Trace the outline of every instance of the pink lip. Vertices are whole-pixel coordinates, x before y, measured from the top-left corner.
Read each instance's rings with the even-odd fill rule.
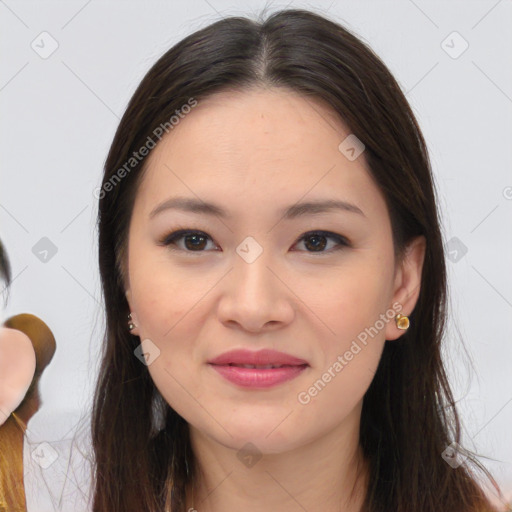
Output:
[[[209,364],[222,376],[231,382],[244,387],[259,388],[267,388],[295,378],[310,365],[304,360],[281,352],[265,349],[257,352],[245,350],[236,350],[225,353],[210,361]],[[239,365],[286,365],[278,368],[244,368]]]
[[[248,364],[259,365],[266,365],[270,364],[275,365],[288,365],[293,366],[308,365],[307,361],[282,352],[268,349],[263,349],[259,351],[241,350],[234,350],[224,353],[209,361],[210,364],[219,365],[227,365],[231,364],[238,365]]]
[[[307,365],[295,366],[289,366],[271,369],[252,369],[226,365],[211,365],[222,376],[233,383],[241,386],[253,388],[267,388],[276,385],[294,378],[307,368]]]

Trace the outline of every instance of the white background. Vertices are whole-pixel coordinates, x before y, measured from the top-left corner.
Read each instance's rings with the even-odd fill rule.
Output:
[[[50,442],[61,439],[90,405],[104,323],[97,265],[96,200],[92,192],[100,183],[103,165],[115,130],[128,101],[145,72],[169,47],[190,33],[228,15],[256,15],[266,6],[269,12],[289,6],[311,8],[345,25],[371,45],[396,77],[413,108],[429,146],[443,218],[443,235],[448,251],[454,251],[454,236],[468,249],[448,261],[450,284],[450,327],[447,340],[447,362],[464,423],[464,446],[476,450],[508,494],[512,493],[512,134],[512,1],[339,1],[271,3],[256,1],[193,0],[185,2],[25,1],[0,1],[1,72],[0,80],[1,138],[0,236],[11,260],[14,279],[4,317],[25,311],[38,315],[53,329],[58,347],[55,358],[40,383],[44,406],[29,424],[34,437]],[[50,238],[58,252],[46,262],[41,262],[31,250],[42,237]],[[39,36],[44,30],[59,44],[55,52],[44,60],[32,47],[46,37],[45,48],[50,48],[50,36]],[[470,46],[456,59],[445,51],[447,44],[456,52],[462,43],[452,32],[457,31]]]

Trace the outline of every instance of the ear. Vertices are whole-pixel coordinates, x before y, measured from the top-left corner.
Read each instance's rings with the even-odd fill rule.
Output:
[[[136,313],[134,309],[132,297],[130,288],[125,293],[131,315],[131,321],[127,317],[127,330],[130,323],[134,324],[136,326],[129,332],[133,335],[138,336],[140,335],[139,324]]]
[[[401,307],[400,311],[396,307],[392,307],[399,313],[408,317],[414,309],[420,293],[422,272],[426,248],[426,240],[424,236],[417,236],[407,247],[403,259],[396,271],[394,285],[392,304],[398,303]],[[386,340],[394,340],[400,337],[405,331],[398,328],[394,320],[387,324],[386,329]]]

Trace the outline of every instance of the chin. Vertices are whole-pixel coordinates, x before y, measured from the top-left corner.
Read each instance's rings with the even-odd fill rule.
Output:
[[[215,429],[215,432],[206,432],[201,429],[204,434],[214,439],[224,446],[237,451],[242,450],[254,450],[263,454],[274,454],[286,452],[305,442],[303,438],[304,430],[293,426],[290,422],[285,431],[282,427],[283,415],[277,419],[273,417],[266,420],[262,419],[255,423],[254,415],[250,417],[241,419],[232,418],[229,423],[224,424],[227,431],[220,427]]]

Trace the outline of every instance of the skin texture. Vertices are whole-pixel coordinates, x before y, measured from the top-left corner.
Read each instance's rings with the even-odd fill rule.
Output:
[[[350,132],[324,105],[286,90],[257,89],[246,92],[221,92],[199,103],[154,149],[136,198],[129,231],[126,293],[136,326],[132,333],[150,341],[156,357],[147,368],[166,401],[189,423],[192,444],[201,473],[187,505],[200,511],[255,510],[360,510],[365,484],[365,466],[359,450],[359,426],[363,396],[372,381],[386,340],[391,343],[403,333],[391,318],[349,362],[306,404],[298,402],[298,394],[307,390],[348,351],[361,332],[370,327],[397,302],[406,316],[414,309],[418,295],[425,248],[423,236],[414,240],[401,265],[395,265],[390,221],[384,198],[367,171],[363,155],[351,162],[337,148]],[[206,362],[230,349],[276,349],[307,360],[310,366],[296,378],[266,390],[243,389],[223,379]],[[357,205],[365,215],[335,210],[286,221],[278,211],[295,203],[317,199],[339,199]],[[162,202],[178,195],[215,203],[231,213],[227,219],[168,209],[151,219],[149,213]],[[171,232],[183,228],[205,232],[208,237],[199,250],[182,238],[166,248],[158,242]],[[299,240],[306,232],[322,230],[340,234],[352,244],[336,250],[336,239],[322,239],[328,246],[315,252],[314,240]],[[249,264],[235,250],[250,235],[264,251]],[[243,464],[237,454],[250,441],[260,459],[250,467]],[[363,472],[356,484],[356,467]],[[354,487],[353,500],[347,499]]]
[[[9,415],[17,408],[22,401],[32,381],[36,366],[36,358],[34,349],[30,338],[24,333],[18,330],[2,327],[0,327],[0,426],[4,423]]]

